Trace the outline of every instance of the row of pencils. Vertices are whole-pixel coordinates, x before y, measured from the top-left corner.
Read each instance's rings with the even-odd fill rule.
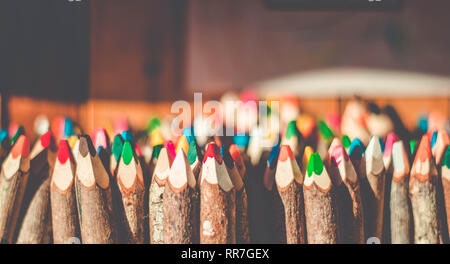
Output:
[[[123,243],[180,244],[203,243],[207,244],[262,243],[318,244],[327,243],[365,243],[371,237],[385,243],[448,243],[450,218],[450,150],[448,133],[443,129],[423,134],[419,142],[400,140],[393,131],[385,137],[371,136],[367,146],[356,137],[352,140],[347,136],[335,137],[325,123],[318,123],[322,136],[313,144],[300,132],[297,121],[290,121],[274,146],[266,147],[258,136],[238,135],[233,137],[210,136],[200,145],[193,130],[187,127],[176,143],[165,139],[158,124],[151,128],[148,146],[140,146],[131,131],[125,130],[111,138],[105,129],[97,129],[92,135],[67,133],[65,137],[48,131],[42,134],[31,147],[22,127],[10,138],[5,130],[0,131],[0,157],[2,164],[0,178],[0,238],[3,243]],[[60,130],[64,133],[69,125],[65,122]]]

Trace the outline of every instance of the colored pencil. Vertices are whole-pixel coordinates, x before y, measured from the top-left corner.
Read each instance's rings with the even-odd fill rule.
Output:
[[[163,195],[166,183],[167,177],[169,176],[170,170],[172,163],[172,159],[168,152],[165,146],[160,152],[157,161],[150,186],[149,193],[149,214],[150,218],[149,221],[150,243],[153,244],[164,244],[164,224],[163,201]]]
[[[79,142],[79,149],[77,166],[76,171],[76,187],[77,203],[80,226],[81,239],[83,244],[109,244],[117,242],[117,236],[116,223],[114,217],[111,187],[109,175],[96,152],[92,142],[88,135],[81,135]]]
[[[0,241],[3,243],[13,243],[13,237],[17,222],[29,175],[30,164],[30,160],[29,156],[30,148],[28,140],[25,135],[20,135],[16,141],[9,154],[2,165],[2,168],[0,176]]]
[[[51,174],[53,170],[56,156],[56,148],[50,130],[36,142],[30,153],[30,174],[22,203],[21,211],[18,222],[18,235],[16,241],[19,244],[48,244],[51,240],[51,223],[50,194],[50,186]]]
[[[411,215],[412,214],[408,194],[408,189],[410,168],[407,150],[404,146],[402,141],[396,141],[392,147],[392,156],[393,174],[390,191],[390,222],[391,244],[408,244],[412,242],[411,235],[411,226],[412,222]]]
[[[207,147],[203,161],[200,188],[200,195],[201,199],[200,206],[200,243],[205,244],[234,244],[236,241],[236,209],[235,190],[222,158],[219,152],[218,146],[211,142]]]
[[[268,158],[266,168],[263,179],[264,186],[264,190],[262,198],[264,205],[263,217],[259,220],[265,222],[263,227],[266,235],[262,238],[264,243],[274,243],[279,244],[286,243],[285,216],[283,203],[278,190],[275,184],[275,177],[277,168],[277,164],[280,150],[280,145],[275,145],[272,149]]]
[[[335,178],[337,203],[340,231],[340,243],[361,244],[365,243],[364,228],[364,213],[361,196],[359,180],[354,167],[343,146],[338,144],[334,145],[330,146],[330,153],[328,163],[330,177]]]
[[[228,148],[224,144],[220,150],[225,164],[227,169],[228,174],[234,187],[236,194],[236,221],[236,243],[241,244],[246,244],[250,243],[249,225],[248,216],[248,206],[247,193],[241,176],[233,159],[232,158]]]
[[[439,228],[439,219],[437,209],[437,172],[432,155],[430,143],[428,135],[425,134],[421,139],[411,171],[409,185],[409,194],[411,201],[413,215],[414,231],[414,243],[419,244],[438,244],[441,240],[441,236]]]
[[[184,150],[180,148],[172,165],[169,175],[167,179],[163,197],[164,229],[164,243],[169,244],[189,244],[198,243],[198,219],[196,214],[197,210],[196,208],[197,204],[196,201],[198,196],[195,179],[188,161]]]
[[[385,185],[386,174],[383,161],[383,154],[381,148],[379,137],[373,135],[365,152],[366,168],[366,177],[361,182],[361,192],[363,200],[365,223],[365,232],[366,238],[372,237],[376,237],[382,241],[382,238],[384,207]]]
[[[286,242],[289,244],[301,244],[305,243],[305,228],[304,205],[302,187],[303,181],[303,177],[289,145],[282,145],[280,149],[275,177],[277,188],[283,203],[286,235]]]
[[[304,180],[303,188],[304,196],[307,237],[308,244],[335,244],[339,242],[338,217],[335,188],[330,178],[319,154],[316,152],[311,155],[307,168],[307,175]]]
[[[296,158],[297,162],[301,162],[301,158],[303,157],[304,147],[305,149],[305,143],[301,134],[297,128],[296,123],[295,121],[292,121],[287,124],[285,132],[283,136],[281,144],[284,145],[289,145],[291,150]]]
[[[60,140],[59,146],[50,185],[50,195],[52,219],[53,242],[56,244],[64,244],[69,243],[71,239],[80,237],[80,231],[76,204],[75,183],[74,185],[75,175],[75,166],[74,159],[71,153],[67,140]]]
[[[364,146],[362,142],[357,138],[355,138],[352,142],[349,149],[348,154],[352,162],[361,184],[361,180],[365,179],[366,177],[366,166],[364,154]]]
[[[109,137],[105,129],[101,128],[96,130],[92,138],[94,139],[94,146],[101,161],[103,165],[108,172],[110,172],[111,152],[111,148],[109,140]]]
[[[437,165],[440,166],[442,163],[447,147],[450,143],[449,136],[447,132],[442,129],[437,132],[436,144],[435,142],[433,149],[432,147],[432,153]]]
[[[116,178],[120,193],[126,222],[120,225],[125,233],[124,243],[140,244],[144,243],[145,234],[144,221],[145,212],[144,211],[144,197],[145,189],[142,169],[131,144],[130,141],[125,141],[123,147],[120,161],[119,161]]]
[[[187,157],[193,174],[197,184],[197,185],[199,189],[199,178],[201,170],[202,164],[202,158],[200,150],[194,140],[192,140],[189,145],[189,148],[187,153]]]

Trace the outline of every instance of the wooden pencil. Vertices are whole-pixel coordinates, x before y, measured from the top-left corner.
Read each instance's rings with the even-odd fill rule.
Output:
[[[21,135],[16,141],[9,154],[2,165],[2,168],[0,176],[0,241],[3,243],[12,243],[14,233],[18,219],[24,193],[27,183],[29,174],[30,162],[29,156],[30,148],[28,140],[25,135]]]
[[[433,148],[432,149],[432,153],[437,165],[439,166],[442,164],[445,153],[447,147],[450,143],[450,140],[448,134],[445,130],[441,129],[442,130],[438,130],[437,134],[436,143],[435,143]]]
[[[390,216],[391,244],[409,244],[412,242],[411,235],[411,224],[412,224],[410,204],[408,194],[408,189],[410,168],[407,150],[405,148],[402,141],[396,141],[392,147],[392,156],[393,174],[390,191]]]
[[[430,143],[428,135],[426,133],[421,139],[411,171],[409,185],[409,194],[411,201],[413,215],[414,231],[414,243],[419,244],[438,244],[441,240],[441,236],[439,228],[439,219],[437,209],[437,170],[432,156]]]
[[[364,146],[362,142],[357,138],[355,138],[352,142],[349,148],[348,154],[353,164],[356,171],[361,185],[361,181],[366,178],[366,167],[364,153]]]
[[[302,186],[303,184],[303,177],[289,145],[282,145],[280,149],[275,177],[277,188],[283,203],[286,235],[286,242],[289,244],[301,244],[305,243],[305,227],[304,206]]]
[[[382,238],[384,207],[385,183],[386,174],[383,159],[383,154],[381,149],[380,140],[378,136],[372,136],[365,152],[366,168],[366,178],[361,181],[362,188],[361,192],[363,199],[365,222],[365,232],[366,238],[377,237],[381,242]]]
[[[307,175],[304,180],[303,189],[304,194],[305,212],[307,235],[307,240],[309,244],[335,244],[339,242],[338,217],[336,202],[336,191],[319,154],[316,152],[311,155],[307,168]]]
[[[445,209],[447,220],[446,218],[447,226],[447,230],[450,230],[450,145],[446,147],[446,149],[443,160],[442,159],[441,175],[445,205]],[[450,231],[449,232],[449,237],[450,235]]]
[[[323,158],[325,158],[328,152],[331,143],[334,137],[334,135],[332,131],[327,124],[323,120],[319,120],[318,123],[318,127],[319,135],[317,147],[316,149],[319,154]]]
[[[390,208],[390,201],[391,187],[393,175],[393,169],[392,152],[394,143],[399,140],[394,132],[387,133],[385,145],[383,153],[383,161],[385,169],[386,176],[385,177],[385,189],[384,204],[383,223],[383,227],[382,234],[383,239],[382,243],[391,244],[390,223],[391,223],[390,216],[391,211]]]
[[[359,180],[352,163],[346,152],[344,147],[340,144],[336,145],[331,144],[328,165],[330,176],[335,179],[338,213],[339,218],[340,236],[340,242],[352,244],[365,244],[364,227],[364,213],[361,196]]]
[[[214,143],[209,143],[203,161],[200,189],[201,200],[200,205],[200,244],[232,244],[236,243],[236,223],[235,192],[233,184],[228,174],[226,167],[220,154],[218,146]]]
[[[124,142],[122,137],[118,134],[114,137],[113,141],[110,158],[110,173],[113,178],[115,178],[117,172],[118,166],[122,152]]]
[[[163,196],[164,230],[164,243],[169,244],[191,244],[198,243],[198,222],[196,205],[196,200],[198,196],[197,191],[196,182],[184,150],[180,148],[173,163],[168,177],[166,183]]]
[[[47,244],[51,242],[52,234],[50,199],[50,180],[54,165],[56,154],[56,148],[50,130],[36,142],[30,153],[30,174],[24,196],[21,211],[18,222],[18,233],[16,243],[21,244]]]
[[[70,148],[72,152],[72,155],[74,159],[75,163],[77,163],[79,148],[79,137],[77,136],[71,136],[70,138],[69,136],[68,143]]]
[[[264,190],[262,198],[264,205],[263,217],[259,220],[264,222],[264,232],[263,243],[268,243],[285,244],[286,242],[285,216],[283,203],[275,183],[275,178],[280,148],[280,145],[276,144],[272,149],[269,156],[263,178]]]
[[[149,214],[150,218],[149,221],[150,243],[153,244],[164,244],[164,223],[163,200],[163,195],[167,178],[169,176],[170,170],[172,163],[172,159],[169,154],[165,147],[160,151],[154,171],[149,191]]]
[[[144,243],[145,234],[144,221],[145,212],[144,211],[144,196],[145,190],[142,169],[131,144],[130,141],[125,141],[123,147],[120,161],[119,162],[117,172],[117,184],[119,188],[122,205],[125,218],[125,222],[119,225],[124,233],[124,243],[139,244]]]
[[[88,135],[81,135],[79,142],[79,146],[78,161],[76,169],[76,187],[77,203],[80,226],[81,239],[83,244],[109,244],[117,242],[117,233],[113,210],[112,194],[109,175],[95,151],[92,141]]]
[[[230,178],[232,183],[233,183],[236,194],[236,221],[236,243],[241,244],[246,244],[250,243],[249,225],[248,218],[248,206],[247,193],[241,176],[232,158],[228,148],[224,144],[220,150]]]
[[[75,179],[75,164],[67,140],[60,140],[57,156],[51,180],[50,189],[50,195],[52,219],[53,243],[58,244],[64,244],[69,243],[75,238],[80,238],[80,231],[77,210],[74,179]]]

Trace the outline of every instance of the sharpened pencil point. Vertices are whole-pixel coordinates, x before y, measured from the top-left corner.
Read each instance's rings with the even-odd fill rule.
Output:
[[[151,141],[151,146],[164,145],[165,140],[161,133],[161,131],[157,128],[158,129],[154,129],[151,133],[151,138],[150,143]]]
[[[318,123],[318,125],[321,137],[326,140],[331,140],[334,136],[333,132],[332,131],[328,126],[323,120],[319,120]]]
[[[351,140],[350,139],[347,135],[343,135],[341,139],[342,145],[345,146],[343,147],[347,149],[349,148],[351,144]]]
[[[430,159],[432,155],[430,142],[427,134],[424,134],[421,140],[418,148],[417,151],[415,159],[415,162],[419,160],[422,162],[423,162],[428,159]]]
[[[172,160],[174,160],[176,156],[175,147],[172,141],[170,140],[169,140],[165,142],[164,146],[167,150]]]
[[[89,154],[94,157],[96,154],[96,152],[90,137],[89,135],[83,135],[80,137],[79,144],[79,153],[83,156],[81,157],[85,157]]]
[[[40,137],[41,144],[44,148],[48,148],[46,147],[50,146],[52,138],[52,135],[50,131],[48,131]]]
[[[14,136],[11,140],[11,143],[13,146],[21,135],[25,135],[25,131],[23,126],[21,124],[16,131],[15,135]]]
[[[30,151],[30,147],[28,139],[25,135],[20,135],[16,142],[11,150],[12,157],[15,158],[17,158],[20,154],[23,158],[27,157]]]
[[[412,140],[409,142],[410,150],[410,155],[413,155],[416,148],[417,142],[416,140]]]
[[[438,134],[438,131],[433,131],[432,136],[430,142],[430,143],[432,149],[436,143]]]
[[[307,168],[308,176],[311,178],[314,172],[316,175],[320,175],[322,173],[324,166],[321,158],[318,152],[312,154],[308,163]]]
[[[190,165],[191,165],[195,162],[198,157],[200,161],[197,146],[194,140],[192,140],[189,145],[189,147],[187,155],[188,160]]]
[[[104,148],[102,149],[107,149],[109,145],[109,135],[108,137],[106,130],[103,128],[101,128],[97,130],[95,134],[95,147],[98,149],[100,147]]]
[[[344,147],[340,145],[341,146],[335,146],[332,150],[331,155],[331,159],[334,164],[333,165],[337,166],[342,162],[342,158],[344,158],[346,160],[350,159],[349,158],[346,152]]]
[[[70,158],[72,160],[71,156],[71,152],[69,148],[69,146],[67,140],[60,140],[58,150],[57,156],[60,163],[63,164]]]
[[[357,138],[355,138],[352,142],[349,149],[349,156],[353,158],[351,159],[355,159],[359,160],[361,159],[364,152],[364,146],[362,142]]]
[[[134,140],[132,135],[130,131],[128,130],[124,131],[123,131],[121,135],[124,141],[129,141],[133,144],[134,144]]]
[[[204,164],[206,162],[208,158],[213,158],[220,164],[221,164],[223,160],[221,154],[220,156],[220,151],[218,147],[215,143],[209,143],[206,150],[203,161]]]
[[[289,145],[282,145],[280,149],[278,160],[279,161],[283,161],[283,162],[289,159],[292,160],[296,159],[295,158],[293,153]]]
[[[279,154],[280,150],[280,145],[276,144],[278,145],[273,146],[270,152],[268,160],[269,165],[272,170],[278,159]]]
[[[122,151],[124,142],[122,137],[120,136],[122,135],[117,134],[114,138],[112,148],[112,154],[113,154],[116,161],[117,162],[119,161]]]
[[[125,141],[123,147],[122,154],[121,154],[123,161],[125,165],[129,165],[131,161],[132,160],[134,155],[133,153],[133,149],[131,144],[129,141]]]
[[[289,139],[294,136],[297,136],[297,130],[296,121],[293,120],[289,122],[286,128],[285,136],[288,140]]]
[[[386,142],[384,150],[384,156],[390,156],[392,153],[393,144],[398,141],[398,139],[394,132],[392,132],[387,135]]]
[[[183,150],[185,154],[187,154],[189,149],[189,144],[187,139],[185,135],[182,135],[179,140],[177,144],[176,150],[177,154],[180,149],[182,149]]]

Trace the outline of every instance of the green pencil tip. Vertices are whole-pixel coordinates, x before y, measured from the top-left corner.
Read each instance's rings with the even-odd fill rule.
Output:
[[[124,164],[129,165],[134,156],[133,153],[133,149],[130,142],[126,140],[123,146],[122,155],[122,159],[124,163]]]
[[[155,118],[152,118],[149,122],[147,126],[147,129],[146,129],[148,133],[151,133],[153,130],[161,125],[161,122],[159,118],[157,117],[153,117]]]
[[[334,135],[332,131],[328,126],[323,120],[319,120],[318,122],[320,134],[321,135],[323,139],[329,140],[333,139]]]
[[[324,165],[320,156],[318,152],[311,154],[307,167],[307,172],[309,177],[311,177],[313,173],[313,171],[316,175],[320,175],[322,173]]]
[[[121,136],[119,134],[114,137],[112,148],[112,154],[113,154],[116,161],[117,163],[119,160],[122,152],[123,146],[123,140]]]
[[[412,140],[409,142],[410,148],[410,154],[413,155],[417,144],[417,141],[416,140]]]
[[[297,131],[296,122],[297,121],[293,120],[289,122],[286,129],[285,137],[288,139],[292,137],[292,136],[296,136],[297,135]]]
[[[350,139],[347,135],[343,135],[341,139],[342,143],[342,145],[343,145],[345,149],[348,149],[349,148],[351,144],[351,140]]]
[[[192,165],[195,161],[198,156],[197,149],[197,147],[195,141],[191,141],[191,143],[190,143],[187,156],[189,163],[190,164]]]
[[[446,150],[445,155],[443,162],[443,166],[445,166],[450,169],[450,145],[448,145]]]
[[[153,147],[153,151],[152,154],[153,158],[151,159],[158,159],[160,152],[163,147],[163,145],[156,145]]]

